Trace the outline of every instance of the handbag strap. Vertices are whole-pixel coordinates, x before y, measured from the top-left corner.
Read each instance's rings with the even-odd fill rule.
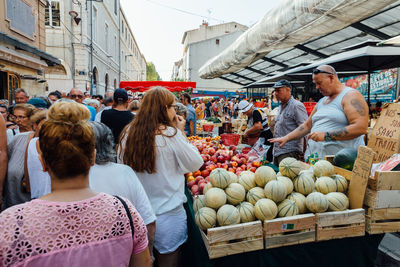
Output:
[[[133,241],[134,239],[134,226],[132,217],[130,211],[126,202],[120,197],[115,195],[115,196],[123,205],[129,219],[131,230],[132,236]]]

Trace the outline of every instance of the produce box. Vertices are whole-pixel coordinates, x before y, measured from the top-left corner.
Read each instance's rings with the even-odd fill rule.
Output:
[[[374,234],[400,231],[400,171],[388,171],[382,172],[376,171],[374,178],[369,178],[368,185],[364,201],[366,212],[366,231],[370,234]]]
[[[315,216],[312,212],[308,214],[302,214],[294,216],[278,218],[272,220],[268,220],[264,221],[263,227],[264,239],[265,248],[267,249],[298,244],[306,243],[315,241],[316,234],[315,231]]]
[[[243,223],[234,225],[211,228],[207,229],[207,232],[200,231],[210,259],[212,259],[226,256],[236,254],[263,249],[263,233],[261,221],[253,221],[255,222]]]
[[[316,241],[320,241],[327,240],[344,238],[348,237],[363,236],[365,235],[365,210],[361,208],[359,209],[354,209],[342,211],[337,211],[321,213],[316,213]]]

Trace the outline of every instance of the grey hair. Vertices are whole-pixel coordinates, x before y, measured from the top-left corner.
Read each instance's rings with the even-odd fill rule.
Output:
[[[114,148],[114,138],[111,129],[104,124],[99,122],[91,121],[90,124],[93,130],[95,138],[96,157],[95,164],[103,165],[109,162],[116,162],[116,158],[117,154]]]
[[[27,91],[28,90],[26,90],[22,88],[17,88],[14,92],[14,94],[21,93],[21,92],[25,94],[26,97],[29,97],[29,95]]]

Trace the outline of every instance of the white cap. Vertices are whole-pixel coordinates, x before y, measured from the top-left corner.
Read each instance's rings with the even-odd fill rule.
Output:
[[[243,100],[239,102],[238,107],[240,112],[246,112],[252,108],[253,104],[251,104],[247,101],[245,100]]]

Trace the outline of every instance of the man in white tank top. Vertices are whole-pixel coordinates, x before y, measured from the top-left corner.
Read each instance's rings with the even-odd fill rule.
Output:
[[[364,144],[363,135],[366,134],[368,126],[368,105],[360,92],[351,88],[347,87],[339,81],[338,76],[334,68],[328,65],[323,65],[313,70],[313,81],[320,92],[324,97],[320,100],[310,115],[306,122],[290,133],[283,137],[270,139],[270,142],[276,142],[280,143],[279,147],[281,147],[286,143],[291,140],[302,138],[308,134],[308,146],[305,154],[305,158],[312,154],[318,153],[318,158],[322,158],[326,155],[333,155],[344,147],[352,147],[356,149],[360,146]]]

